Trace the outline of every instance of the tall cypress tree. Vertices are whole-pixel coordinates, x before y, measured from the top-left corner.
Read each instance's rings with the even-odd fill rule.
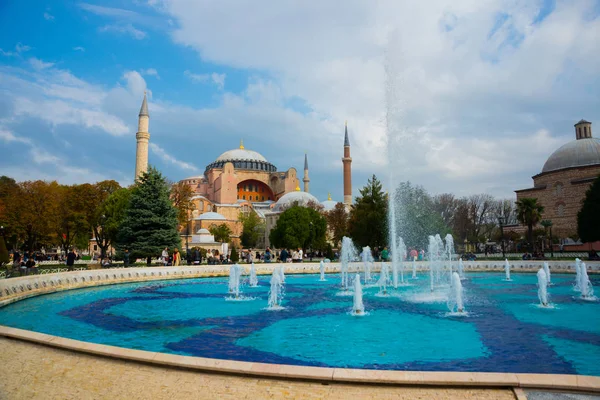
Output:
[[[131,193],[129,205],[122,223],[117,239],[117,249],[121,251],[127,248],[133,258],[158,256],[165,247],[169,247],[170,250],[181,245],[180,237],[177,230],[178,224],[178,212],[170,199],[170,189],[165,179],[159,171],[151,166],[148,171],[139,178]]]
[[[592,242],[600,240],[600,175],[592,184],[586,193],[585,199],[583,201],[583,205],[578,214],[578,234],[583,242]]]
[[[360,189],[360,196],[356,198],[355,203],[351,209],[348,227],[349,234],[355,244],[360,246],[381,247],[385,246],[388,242],[387,233],[387,227],[388,223],[387,219],[387,198],[383,191],[381,182],[373,175],[364,188]]]

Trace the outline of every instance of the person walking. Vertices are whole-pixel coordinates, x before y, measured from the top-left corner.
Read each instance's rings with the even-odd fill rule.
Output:
[[[69,254],[68,252],[66,264],[69,271],[73,271],[74,267],[74,263],[76,259],[76,254],[73,249],[70,249]]]
[[[162,254],[161,255],[164,266],[168,266],[169,260],[169,256],[168,247],[166,247],[162,252]]]
[[[201,264],[201,254],[198,248],[195,248],[194,253],[194,265],[198,265]]]
[[[179,266],[180,264],[180,259],[181,257],[178,248],[175,248],[173,255],[173,261],[172,265],[175,266]]]
[[[285,248],[281,250],[280,257],[282,263],[286,263],[288,258],[289,258],[289,254],[287,250]]]
[[[127,268],[129,265],[130,260],[130,256],[127,248],[126,250],[125,248],[123,256],[124,267]]]
[[[389,256],[389,252],[387,248],[388,247],[384,247],[383,251],[381,253],[381,258],[383,262],[387,261]]]
[[[253,257],[252,250],[250,249],[248,249],[248,253],[246,259],[249,264],[252,264],[253,262]]]

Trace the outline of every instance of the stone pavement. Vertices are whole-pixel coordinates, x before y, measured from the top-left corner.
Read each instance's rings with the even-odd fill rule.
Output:
[[[0,399],[145,399],[166,399],[170,400],[195,398],[204,399],[340,399],[449,400],[454,399],[469,400],[515,400],[512,389],[495,389],[400,387],[334,383],[328,384],[298,381],[214,374],[162,367],[77,353],[7,338],[0,339]]]

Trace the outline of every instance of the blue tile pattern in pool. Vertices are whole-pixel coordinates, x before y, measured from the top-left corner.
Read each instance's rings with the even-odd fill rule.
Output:
[[[503,274],[472,273],[463,282],[467,317],[448,316],[445,302],[447,287],[441,286],[431,296],[426,275],[410,281],[411,285],[390,291],[390,297],[378,297],[376,287],[364,287],[364,302],[368,315],[359,318],[349,315],[353,297],[337,296],[339,279],[331,274],[326,282],[319,282],[316,275],[286,276],[284,311],[265,310],[269,290],[268,277],[259,277],[260,284],[258,288],[243,287],[244,295],[255,298],[251,301],[226,301],[227,278],[194,279],[117,285],[61,292],[27,299],[0,309],[0,324],[84,341],[159,352],[248,361],[302,365],[404,370],[569,373],[600,375],[600,303],[580,300],[572,287],[574,276],[554,274],[549,289],[554,309],[537,308],[536,274],[512,274],[513,282],[502,281]],[[593,286],[600,286],[599,276],[591,275]]]

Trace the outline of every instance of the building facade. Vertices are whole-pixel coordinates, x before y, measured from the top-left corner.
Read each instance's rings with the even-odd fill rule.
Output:
[[[540,173],[533,176],[533,187],[525,189],[516,190],[517,200],[525,198],[537,198],[539,203],[544,207],[542,220],[550,220],[553,224],[553,235],[560,238],[571,237],[577,232],[577,214],[581,208],[583,199],[592,182],[600,175],[600,140],[592,137],[591,122],[581,120],[575,126],[576,139],[557,149],[547,160]]]

